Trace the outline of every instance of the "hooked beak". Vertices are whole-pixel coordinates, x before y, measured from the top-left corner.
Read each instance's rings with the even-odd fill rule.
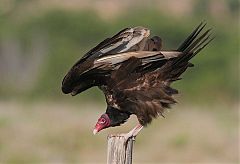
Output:
[[[102,130],[108,127],[109,127],[110,124],[110,120],[107,114],[103,114],[98,120],[98,121],[95,126],[93,132],[94,135],[101,131]]]
[[[94,128],[93,133],[95,136],[98,132],[98,130],[96,129],[95,130]]]

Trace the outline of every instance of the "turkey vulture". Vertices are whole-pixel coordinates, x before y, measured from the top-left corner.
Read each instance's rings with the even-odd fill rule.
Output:
[[[110,127],[118,126],[124,123],[133,114],[137,116],[139,123],[129,134],[129,136],[136,136],[139,131],[145,126],[151,123],[152,119],[163,115],[164,110],[177,102],[173,97],[179,91],[171,87],[172,82],[180,80],[180,75],[189,67],[194,65],[189,61],[204,48],[212,39],[209,29],[203,32],[206,23],[200,23],[195,29],[180,45],[176,50],[166,51],[162,49],[162,41],[160,37],[156,36],[149,38],[150,30],[144,27],[126,28],[122,30],[114,36],[103,41],[84,55],[70,70],[64,78],[62,84],[62,91],[66,94],[70,93],[74,96],[93,86],[97,86],[102,90],[105,95],[107,106],[106,112],[98,119],[93,132],[95,134],[101,130]]]

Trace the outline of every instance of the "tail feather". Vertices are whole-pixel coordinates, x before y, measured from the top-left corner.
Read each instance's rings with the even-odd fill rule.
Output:
[[[177,60],[176,58],[176,63],[173,64],[175,64],[180,63],[184,61],[188,61],[192,58],[209,43],[213,39],[210,39],[211,34],[208,33],[211,31],[210,29],[208,30],[199,37],[192,41],[193,42],[189,44],[186,48],[186,49],[183,50],[183,56],[178,58]]]
[[[178,51],[182,52],[182,55],[181,55],[176,58],[174,58],[165,64],[160,70],[162,73],[164,80],[170,82],[174,81],[177,79],[179,79],[180,75],[189,67],[193,67],[193,64],[189,62],[193,57],[197,54],[214,39],[211,35],[211,29],[206,30],[203,34],[202,32],[203,30],[206,25],[207,24],[202,22],[197,27],[183,42],[179,47],[177,50]]]
[[[205,49],[205,45],[206,47],[215,37],[210,38],[210,35],[204,40],[205,44],[201,44],[203,45],[196,50],[193,50],[196,52],[192,53],[195,55],[200,52],[204,47]]]
[[[182,52],[184,53],[188,53],[191,52],[189,53],[193,52],[194,49],[196,49],[204,43],[209,37],[209,35],[208,35],[210,31],[210,29],[208,30],[198,38],[192,43],[187,47],[189,48],[187,48]]]
[[[206,25],[206,23],[202,24],[204,23],[202,21],[195,30],[188,36],[186,40],[184,40],[184,41],[179,47],[177,50],[182,52],[183,51],[190,45],[195,38],[196,38]]]

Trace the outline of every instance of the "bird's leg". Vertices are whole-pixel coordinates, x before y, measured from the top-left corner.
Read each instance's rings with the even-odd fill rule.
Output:
[[[138,133],[142,130],[143,126],[140,124],[138,125],[129,132],[125,134],[123,134],[123,138],[124,137],[126,141],[131,137],[136,137]]]

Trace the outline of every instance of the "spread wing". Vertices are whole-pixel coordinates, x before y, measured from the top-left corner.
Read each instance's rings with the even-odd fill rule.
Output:
[[[142,65],[142,60],[135,57],[130,57],[128,61],[122,64],[118,70],[112,73],[111,78],[108,83],[108,93],[105,92],[108,105],[115,107],[122,111],[137,115],[139,121],[142,125],[146,125],[151,122],[153,118],[163,114],[165,108],[169,108],[171,104],[177,103],[172,97],[172,95],[177,93],[177,90],[171,88],[165,85],[160,77],[158,72],[151,72],[144,74],[137,72],[137,68]]]
[[[132,47],[136,47],[135,45],[141,46],[136,50],[143,50],[148,37],[150,34],[150,30],[146,28],[142,27],[135,27],[133,28],[126,28],[122,30],[115,35],[110,38],[105,39],[105,40],[100,43],[95,47],[85,54],[76,64],[80,62],[84,61],[88,58],[97,58],[102,57],[106,55],[119,53],[124,52],[133,51]]]
[[[162,41],[160,37],[156,36],[149,38],[148,37],[150,34],[150,30],[146,28],[142,27],[136,27],[132,28],[126,28],[122,30],[110,38],[107,38],[101,42],[95,47],[85,54],[74,66],[75,66],[85,61],[86,59],[91,58],[95,59],[103,57],[111,54],[115,54],[124,52],[141,51],[160,51],[162,47]]]
[[[135,27],[133,28],[126,28],[122,30],[115,35],[110,38],[106,39],[100,43],[83,56],[80,60],[75,63],[65,76],[62,82],[62,91],[67,94],[68,93],[75,95],[93,86],[99,86],[104,82],[104,78],[108,77],[109,73],[113,70],[118,68],[120,64],[132,56],[137,56],[140,58],[148,58],[152,55],[151,60],[145,59],[144,62],[151,62],[161,60],[161,54],[165,55],[165,52],[148,52],[150,53],[141,52],[131,53],[134,51],[160,51],[161,47],[161,38],[157,37],[148,38],[150,32],[147,28],[141,27]],[[147,57],[144,56],[146,53]]]
[[[173,95],[179,92],[175,89],[171,88],[171,82],[178,80],[181,74],[189,67],[194,66],[188,61],[204,48],[212,39],[209,33],[210,29],[200,35],[200,33],[203,29],[205,25],[201,23],[180,46],[178,50],[183,53],[174,58],[166,59],[164,63],[160,62],[159,67],[154,70],[146,72],[143,71],[145,67],[142,67],[143,63],[143,60],[135,57],[130,57],[126,62],[122,63],[120,67],[115,71],[111,75],[106,88],[107,92],[105,92],[108,105],[113,106],[118,109],[129,113],[136,114],[140,123],[143,125],[146,125],[151,122],[153,118],[163,114],[165,108],[169,108],[173,104],[177,102],[173,99]],[[108,99],[109,96],[112,99]]]
[[[121,64],[127,61],[130,57],[134,56],[142,61],[140,69],[143,71],[146,70],[150,70],[150,67],[154,68],[155,63],[165,63],[166,59],[175,58],[183,53],[176,51],[138,51],[134,52],[127,52],[104,56],[94,60],[87,60],[82,63],[72,67],[71,69],[64,78],[62,84],[62,89],[64,93],[72,93],[73,96],[93,86],[98,86],[104,84],[106,79],[108,78],[112,71],[117,70]]]

